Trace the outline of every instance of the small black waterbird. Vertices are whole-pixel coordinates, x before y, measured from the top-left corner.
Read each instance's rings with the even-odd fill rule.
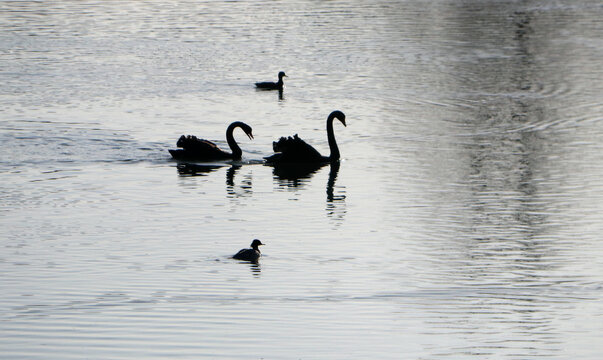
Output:
[[[265,245],[258,239],[254,239],[251,244],[251,248],[245,249],[241,249],[238,253],[233,256],[234,259],[254,262],[258,261],[261,255],[261,253],[258,247],[261,245]]]
[[[255,85],[258,89],[273,90],[281,90],[282,92],[283,86],[283,77],[287,77],[286,73],[282,71],[278,73],[278,82],[259,82],[255,83]]]

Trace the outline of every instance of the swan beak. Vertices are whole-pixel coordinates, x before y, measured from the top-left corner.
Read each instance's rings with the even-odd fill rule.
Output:
[[[254,138],[252,133],[250,132],[246,134],[248,135],[246,136],[248,136],[250,140],[253,140]]]
[[[341,121],[344,126],[344,127],[348,127],[347,126],[344,118],[342,121],[341,119]]]

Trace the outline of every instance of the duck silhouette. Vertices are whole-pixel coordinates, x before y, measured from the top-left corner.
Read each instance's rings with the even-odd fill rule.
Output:
[[[242,249],[233,256],[234,259],[246,261],[257,262],[261,255],[261,253],[258,247],[261,245],[265,245],[258,239],[254,239],[251,244],[251,248]]]
[[[283,82],[283,77],[287,77],[286,73],[282,71],[278,73],[278,82],[259,82],[255,83],[255,85],[258,89],[271,90],[278,90],[282,91],[284,83]]]

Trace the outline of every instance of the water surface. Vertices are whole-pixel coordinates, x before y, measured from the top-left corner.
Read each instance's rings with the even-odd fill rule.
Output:
[[[0,352],[10,359],[215,359],[469,359],[599,359],[603,332],[603,227],[600,214],[603,210],[603,66],[603,6],[587,1],[381,1],[368,3],[344,0],[331,2],[293,1],[192,2],[119,1],[0,2],[0,273]],[[325,118],[335,108],[346,113],[348,126],[334,125],[343,161],[292,176],[260,163],[271,151],[272,140],[296,133],[327,155]],[[225,146],[224,130],[235,119],[252,125],[255,139],[234,133],[244,152],[244,161],[186,165],[171,160],[167,151],[181,134],[195,134]],[[266,244],[260,265],[241,263],[228,258],[257,237]],[[254,81],[274,80],[281,69],[288,73],[284,93],[254,90]]]

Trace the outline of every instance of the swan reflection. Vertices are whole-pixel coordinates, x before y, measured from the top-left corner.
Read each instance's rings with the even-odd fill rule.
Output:
[[[264,165],[272,167],[273,179],[280,189],[298,190],[303,189],[318,172],[324,167],[329,167],[328,178],[326,182],[326,201],[325,210],[328,217],[338,221],[342,221],[347,211],[345,206],[346,196],[345,186],[336,186],[338,174],[342,163],[338,161],[326,163],[277,163]],[[242,164],[231,164],[225,171],[225,183],[226,197],[237,202],[253,194],[253,180],[252,171],[241,173]],[[229,164],[205,164],[179,163],[177,166],[178,174],[183,177],[206,176]]]
[[[270,164],[273,168],[274,179],[278,182],[279,187],[292,189],[303,188],[316,173],[323,167],[328,165],[330,169],[326,187],[326,206],[327,216],[334,219],[342,221],[347,211],[345,206],[346,194],[345,187],[340,186],[336,186],[337,177],[341,166],[340,161],[336,161],[329,163],[307,163],[287,164],[283,163],[279,164]]]
[[[202,165],[186,163],[178,163],[177,168],[178,174],[181,176],[205,176],[210,173],[213,172],[222,167],[223,166],[217,165]]]
[[[252,194],[252,176],[249,174],[245,175],[241,181],[241,185],[237,186],[235,184],[235,176],[239,170],[243,166],[239,165],[233,165],[226,171],[226,187],[227,197],[232,198],[236,198],[241,197],[248,196]]]
[[[233,165],[227,170],[226,175],[226,183],[228,188],[233,188],[234,186],[234,177],[238,169],[242,168],[241,167],[240,165]]]
[[[327,184],[326,194],[327,192],[327,202],[344,201],[346,197],[345,192],[346,191],[342,191],[343,194],[335,194],[334,190],[337,177],[340,167],[340,162],[331,163],[331,167]]]
[[[346,197],[345,187],[338,187],[337,192],[335,185],[340,166],[340,162],[333,162],[330,166],[329,176],[326,189],[327,199],[326,206],[327,216],[332,219],[336,220],[336,225],[340,225],[343,220],[345,215],[347,212],[345,201]]]
[[[280,186],[289,188],[292,187],[296,188],[302,186],[321,168],[327,165],[326,163],[281,163],[279,164],[272,164],[273,168],[273,174],[276,180],[277,179]]]
[[[235,198],[252,195],[252,178],[251,174],[244,175],[241,184],[237,186],[235,182],[235,177],[243,165],[231,165],[226,171],[226,181],[225,179],[226,187],[227,197],[231,198]],[[204,164],[178,163],[177,168],[178,174],[183,177],[206,176],[211,173],[228,165],[224,164],[223,165],[217,164]]]

